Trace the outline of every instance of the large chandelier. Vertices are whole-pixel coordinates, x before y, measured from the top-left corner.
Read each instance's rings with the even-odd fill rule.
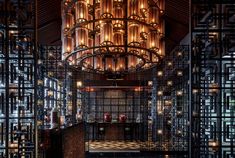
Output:
[[[160,15],[161,15],[163,11],[162,0],[65,0],[62,4],[62,47],[63,59],[67,61],[72,65],[81,66],[83,70],[98,72],[102,73],[107,72],[113,72],[117,73],[126,72],[131,72],[148,69],[156,65],[164,55],[164,50],[162,38],[163,32],[163,23]]]

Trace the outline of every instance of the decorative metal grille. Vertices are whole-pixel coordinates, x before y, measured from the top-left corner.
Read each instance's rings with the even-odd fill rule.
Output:
[[[193,0],[191,8],[192,10],[191,18],[192,38],[191,57],[192,63],[192,112],[192,157],[234,157],[235,121],[234,123],[235,105],[234,89],[235,78],[234,74],[235,66],[235,16],[234,1],[229,0],[225,1],[220,0],[214,1]]]
[[[156,73],[157,77],[156,86],[157,84],[156,98],[157,96],[156,109],[156,126],[155,124],[156,132],[156,136],[154,141],[157,146],[153,150],[160,151],[173,151],[181,153],[182,157],[187,155],[188,150],[189,146],[188,142],[189,134],[189,114],[188,116],[189,108],[189,83],[188,85],[189,77],[189,49],[187,45],[176,46],[173,51],[166,55],[166,56],[160,67],[158,67]]]
[[[36,55],[37,49],[35,45],[35,1],[26,1],[4,0],[0,2],[0,78],[0,157],[12,158],[15,157],[35,157],[37,153],[36,150],[36,141],[37,129],[35,115],[36,117],[36,97],[35,93],[36,87],[36,76],[37,72],[36,65]]]

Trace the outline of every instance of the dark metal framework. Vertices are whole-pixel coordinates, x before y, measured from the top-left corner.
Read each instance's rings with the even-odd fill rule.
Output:
[[[191,138],[192,148],[191,157],[211,157],[215,158],[230,157],[234,157],[235,125],[234,119],[235,111],[235,88],[234,86],[235,80],[235,16],[234,1],[229,0],[225,1],[221,0],[214,1],[200,0],[191,0],[191,32],[192,42],[191,53],[192,91],[191,97],[192,101],[192,109],[191,113],[192,117],[192,140]]]
[[[84,97],[82,100],[83,109],[83,113],[85,124],[87,148],[87,151],[89,151],[89,141],[135,141],[146,142],[148,139],[148,110],[147,106],[150,87],[147,86],[147,82],[140,82],[140,85],[127,88],[107,88],[109,89],[101,88],[95,88],[90,91],[83,91],[82,93]],[[112,128],[113,124],[115,128],[124,129],[124,134],[117,138],[116,136],[110,138],[107,134],[106,128]],[[106,122],[104,117],[105,113],[109,113],[112,118],[111,122]],[[119,117],[123,113],[128,119],[124,122],[120,122]],[[146,144],[141,144],[137,150],[140,150],[140,148],[144,148]]]
[[[36,33],[36,20],[35,16],[36,8],[36,2],[32,0],[28,0],[22,1],[18,0],[1,0],[0,3],[0,157],[12,158],[15,157],[25,157],[29,158],[37,156],[37,124],[36,120],[37,110],[36,102],[37,98],[35,94],[36,90],[37,60]]]
[[[157,68],[157,73],[156,71],[157,78],[156,85],[157,83],[156,92],[156,116],[155,130],[156,136],[154,140],[156,147],[152,150],[161,151],[172,151],[179,152],[183,155],[181,156],[186,158],[189,146],[188,142],[189,138],[189,106],[189,83],[188,85],[189,77],[189,49],[188,45],[179,45],[181,46],[176,46],[174,50],[168,54],[166,56],[162,62],[161,66]]]
[[[130,90],[123,93],[125,97],[120,94],[115,97],[115,95],[111,95],[112,90],[108,89],[91,89],[94,91],[88,91],[84,92],[84,98],[83,102],[84,110],[84,118],[86,122],[86,141],[97,141],[108,140],[108,137],[104,138],[104,133],[100,132],[99,130],[109,126],[104,120],[104,113],[111,112],[115,116],[121,113],[125,113],[129,118],[124,126],[128,127],[128,123],[132,123],[132,137],[126,136],[127,140],[140,141],[140,148],[137,150],[144,151],[150,151],[159,152],[160,155],[169,155],[183,157],[187,157],[189,149],[189,137],[190,133],[189,128],[189,73],[189,47],[186,45],[181,45],[176,47],[172,52],[166,55],[160,66],[152,70],[154,76],[152,81],[139,81],[140,85],[135,85],[141,87],[140,91],[136,92],[132,87],[133,91]],[[141,113],[141,120],[138,128],[134,127],[136,122],[137,114]],[[119,104],[124,100],[124,104]],[[136,136],[135,132],[139,133]],[[122,128],[123,124],[119,126]]]
[[[65,87],[67,83],[66,82],[66,68],[65,70],[66,65],[61,59],[61,47],[57,46],[40,46],[40,59],[38,62],[38,68],[39,74],[37,83],[38,85],[38,104],[39,106],[38,111],[39,115],[38,116],[38,120],[40,123],[40,129],[46,129],[55,128],[53,127],[52,126],[52,112],[53,110],[57,110],[58,114],[58,118],[56,121],[58,125],[65,126],[65,124],[60,124],[59,119],[61,116],[65,116],[66,114],[66,100]]]

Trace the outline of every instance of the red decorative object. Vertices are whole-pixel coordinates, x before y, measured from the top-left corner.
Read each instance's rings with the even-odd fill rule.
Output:
[[[47,123],[50,123],[51,120],[50,115],[46,115],[44,118]]]
[[[120,114],[119,117],[119,122],[124,123],[126,122],[127,118],[128,117],[124,114]]]
[[[112,118],[113,117],[109,114],[111,113],[106,113],[105,112],[104,117],[105,122],[111,122]]]

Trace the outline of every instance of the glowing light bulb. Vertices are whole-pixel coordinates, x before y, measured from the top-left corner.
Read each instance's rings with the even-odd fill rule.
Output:
[[[163,91],[158,91],[157,95],[158,93],[158,96],[162,96],[163,95]]]
[[[151,44],[153,48],[155,45],[155,43],[153,42]]]
[[[162,71],[158,71],[157,75],[160,76],[164,75],[163,74],[163,72]]]
[[[173,82],[171,81],[167,81],[167,85],[170,86],[174,85],[173,84]]]
[[[108,39],[108,35],[106,35],[105,38],[106,42]]]
[[[158,131],[159,136],[160,135],[164,132],[160,129]]]
[[[68,51],[70,51],[70,47],[68,45],[67,50]]]

